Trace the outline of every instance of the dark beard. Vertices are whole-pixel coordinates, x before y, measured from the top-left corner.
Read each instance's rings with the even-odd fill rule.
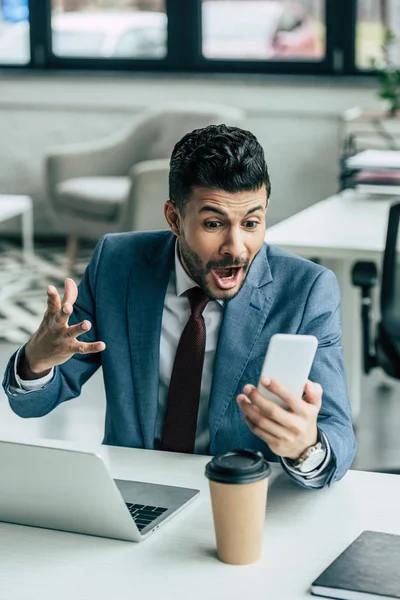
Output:
[[[248,260],[244,263],[239,259],[234,259],[228,256],[224,261],[222,260],[218,262],[209,262],[204,267],[200,257],[187,243],[183,235],[182,234],[178,241],[178,247],[182,265],[188,274],[212,300],[221,299],[212,292],[207,282],[206,277],[211,271],[212,269],[221,268],[228,266],[243,266],[244,277],[238,290],[235,295],[239,292],[244,283],[249,266],[249,262]],[[231,296],[228,299],[235,297]]]

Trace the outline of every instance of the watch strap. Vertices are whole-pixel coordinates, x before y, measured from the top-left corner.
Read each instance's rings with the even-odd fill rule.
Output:
[[[281,457],[281,461],[286,471],[293,475],[295,479],[298,479],[303,481],[310,480],[318,478],[323,477],[326,471],[330,470],[332,461],[332,455],[330,446],[327,438],[323,432],[318,428],[318,433],[321,441],[323,442],[323,447],[327,450],[324,458],[320,465],[313,470],[309,472],[302,472],[298,469],[294,468],[290,459],[282,458]]]
[[[317,429],[317,442],[313,445],[305,449],[301,455],[296,459],[292,459],[292,463],[295,468],[300,465],[304,462],[317,450],[325,450],[325,443],[320,433],[320,429]]]

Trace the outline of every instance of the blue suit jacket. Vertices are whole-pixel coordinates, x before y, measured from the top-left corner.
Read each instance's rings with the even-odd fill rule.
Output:
[[[12,392],[14,354],[8,365],[3,384],[13,410],[22,417],[38,417],[46,414],[62,402],[78,396],[85,381],[102,365],[107,401],[104,444],[153,449],[158,400],[159,346],[164,299],[171,269],[174,265],[174,235],[168,231],[108,234],[99,242],[79,287],[79,294],[70,324],[86,319],[92,322],[92,329],[81,338],[87,341],[103,340],[107,347],[102,354],[76,355],[55,370],[55,378],[41,390],[18,394]],[[236,402],[236,397],[247,382],[257,385],[270,337],[275,333],[312,334],[318,338],[319,345],[309,379],[322,384],[324,392],[318,424],[329,440],[335,464],[330,481],[341,478],[354,460],[356,444],[352,426],[341,348],[340,297],[336,279],[332,272],[318,265],[265,244],[253,261],[241,291],[226,304],[216,355],[209,408],[210,454],[240,447],[260,449],[269,460],[278,460],[267,445],[250,431]]]

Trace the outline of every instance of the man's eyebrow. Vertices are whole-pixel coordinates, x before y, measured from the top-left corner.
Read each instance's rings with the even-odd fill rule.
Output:
[[[206,212],[211,212],[227,217],[228,215],[227,213],[213,206],[208,205],[204,205],[199,211],[199,213]],[[261,205],[252,208],[248,210],[245,216],[247,216],[251,214],[260,210],[264,210],[264,207]]]
[[[249,210],[246,214],[245,216],[251,214],[260,210],[266,210],[264,209],[266,208],[261,205],[254,207],[250,209]]]
[[[215,207],[208,205],[204,205],[199,211],[199,213],[204,212],[213,212],[221,215],[227,217],[225,216],[229,216],[225,212]]]

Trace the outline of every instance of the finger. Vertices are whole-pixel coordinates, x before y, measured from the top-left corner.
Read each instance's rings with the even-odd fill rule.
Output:
[[[272,435],[277,438],[280,439],[286,438],[288,432],[286,428],[275,422],[267,418],[255,407],[242,401],[241,407],[242,411],[246,418],[250,420],[253,425],[261,430],[265,433]]]
[[[289,429],[292,429],[294,425],[293,420],[294,415],[282,407],[272,400],[267,398],[260,393],[257,388],[249,384],[244,387],[244,392],[248,394],[248,397],[252,405],[256,407],[261,413],[265,417]]]
[[[66,325],[68,322],[68,320],[73,311],[73,305],[77,298],[78,294],[78,290],[76,284],[72,278],[66,278],[64,284],[64,295],[61,304],[62,305],[60,313],[57,317],[57,321],[62,325]]]
[[[100,352],[105,350],[106,346],[105,342],[94,342],[90,343],[78,342],[73,346],[72,350],[74,353],[83,354],[87,354]]]
[[[54,286],[50,285],[47,288],[47,309],[50,314],[56,314],[61,308],[61,302],[60,297],[57,290]]]
[[[273,379],[269,379],[262,377],[260,381],[262,386],[269,391],[273,393],[283,400],[294,413],[301,415],[305,415],[307,411],[305,409],[305,404],[302,398],[298,397],[294,394],[289,389],[282,385],[277,381]]]
[[[307,380],[305,388],[305,393],[304,400],[308,403],[313,405],[320,409],[322,404],[323,389],[322,386],[318,383]]]
[[[56,315],[56,321],[61,325],[66,325],[68,324],[68,320],[71,315],[73,311],[73,307],[72,306],[69,302],[65,302],[67,303],[61,305],[61,308]]]
[[[261,429],[249,419],[245,417],[246,423],[254,435],[255,435],[267,443],[274,452],[274,448],[276,448],[279,443],[278,438],[266,432]]]
[[[76,338],[84,333],[88,332],[91,328],[91,322],[87,320],[85,320],[80,323],[72,326],[68,328],[67,332],[68,336],[72,338]]]
[[[249,398],[244,394],[239,394],[237,397],[237,401],[240,406],[241,401],[246,403],[251,404],[251,402]]]
[[[70,278],[66,278],[64,282],[64,294],[62,304],[68,303],[73,306],[78,296],[78,289],[76,284],[74,280]]]

